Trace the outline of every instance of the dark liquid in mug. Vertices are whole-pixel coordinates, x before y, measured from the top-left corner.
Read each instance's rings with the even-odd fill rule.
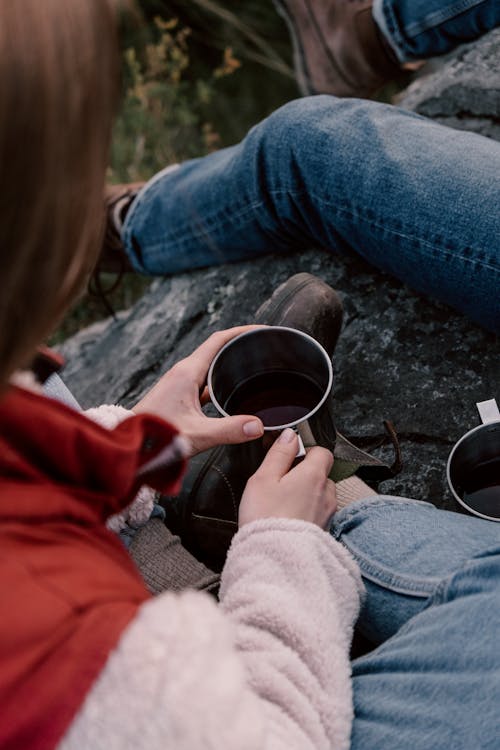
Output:
[[[464,479],[463,498],[465,503],[475,510],[485,515],[493,517],[500,517],[500,457],[488,461],[480,463],[472,469]]]
[[[234,391],[224,406],[226,412],[232,415],[237,414],[252,414],[260,418],[266,428],[295,422],[306,416],[321,400],[323,393],[316,383],[302,374],[290,372],[271,372],[254,376],[238,387]]]

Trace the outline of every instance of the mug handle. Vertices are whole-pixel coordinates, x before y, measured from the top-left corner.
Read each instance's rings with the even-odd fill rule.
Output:
[[[500,412],[497,404],[495,399],[488,400],[476,403],[476,406],[479,412],[482,424],[486,424],[492,422],[500,421]]]
[[[303,440],[301,436],[300,432],[296,426],[295,428],[293,428],[297,436],[298,440],[298,449],[296,454],[295,459],[300,459],[305,457],[306,453],[306,452]]]

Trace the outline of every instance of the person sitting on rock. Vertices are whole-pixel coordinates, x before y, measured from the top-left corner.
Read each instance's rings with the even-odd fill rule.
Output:
[[[500,24],[499,0],[445,0],[279,0],[276,4],[288,22],[294,43],[297,77],[303,93],[324,94],[289,102],[253,128],[241,143],[178,166],[170,166],[146,184],[111,186],[108,192],[108,234],[101,258],[102,270],[126,266],[147,274],[167,274],[230,261],[251,259],[270,252],[286,252],[316,245],[334,252],[353,251],[378,268],[393,275],[417,291],[448,304],[488,330],[500,332],[500,211],[500,144],[471,132],[459,131],[391,105],[355,98],[333,98],[367,96],[396,75],[403,66],[451,51],[457,45],[477,38]]]
[[[28,374],[38,344],[46,339],[85,282],[100,250],[103,191],[118,75],[114,0],[0,1],[2,202],[0,212],[2,262],[0,320],[0,572],[2,584],[0,691],[0,747],[11,750],[60,750],[256,748],[319,749],[492,747],[496,746],[500,659],[496,643],[500,605],[500,542],[498,525],[441,511],[425,503],[377,495],[356,476],[338,494],[329,476],[333,458],[329,450],[315,446],[296,467],[297,437],[285,429],[247,484],[239,506],[239,525],[221,577],[219,604],[205,591],[162,592],[153,598],[114,529],[128,516],[145,514],[153,505],[153,491],[177,493],[187,458],[214,445],[249,441],[262,435],[262,423],[251,414],[212,420],[201,412],[200,395],[211,359],[226,342],[246,328],[217,333],[169,371],[132,411],[104,406],[87,414],[47,396]],[[351,664],[349,653],[354,623],[379,647]],[[151,183],[135,203],[137,209],[154,188]],[[260,169],[266,171],[266,159],[260,150]]]

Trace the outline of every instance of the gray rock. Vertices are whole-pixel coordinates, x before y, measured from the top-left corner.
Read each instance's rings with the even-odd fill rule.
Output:
[[[436,59],[437,71],[419,78],[407,88],[398,101],[401,106],[432,118],[446,125],[459,129],[472,131],[500,141],[500,29],[494,29],[474,44],[463,48],[450,57],[449,55],[441,67]]]
[[[227,265],[154,281],[146,295],[128,312],[82,332],[65,343],[62,350],[69,360],[65,373],[65,380],[84,407],[110,401],[130,406],[176,361],[188,354],[214,330],[252,321],[254,311],[279,283],[300,270],[315,273],[340,291],[345,303],[345,326],[337,348],[335,390],[338,426],[347,435],[364,442],[383,435],[382,419],[391,419],[399,432],[405,464],[402,474],[382,486],[383,491],[429,500],[441,508],[455,508],[445,481],[445,462],[453,442],[479,421],[474,403],[499,395],[498,340],[448,308],[416,295],[402,284],[373,269],[358,258],[311,250],[286,257],[270,256],[252,262]],[[445,62],[438,71],[415,82],[402,98],[402,105],[455,127],[465,127],[500,140],[500,29]],[[381,447],[379,454],[389,458],[388,447]]]
[[[130,406],[177,360],[187,355],[214,330],[251,322],[254,311],[278,284],[294,273],[305,270],[313,272],[339,290],[345,304],[345,324],[335,357],[336,370],[335,389],[338,428],[361,442],[383,435],[383,419],[392,419],[400,435],[405,465],[402,475],[384,484],[383,491],[426,499],[442,507],[453,507],[445,482],[445,461],[451,447],[461,434],[479,422],[474,403],[496,396],[498,385],[498,346],[495,338],[444,306],[419,296],[394,279],[375,271],[361,260],[314,250],[284,258],[271,256],[251,262],[203,270],[155,281],[146,295],[129,312],[91,332],[85,330],[61,347],[69,361],[63,377],[84,407],[110,401]],[[387,447],[378,452],[389,457]]]

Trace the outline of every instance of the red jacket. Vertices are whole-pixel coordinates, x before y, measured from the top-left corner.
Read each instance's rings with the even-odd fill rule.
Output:
[[[0,749],[5,750],[50,750],[60,741],[121,634],[149,594],[120,540],[105,527],[105,519],[130,503],[144,482],[165,493],[178,493],[184,460],[165,465],[164,453],[177,431],[155,416],[143,415],[128,419],[112,431],[105,430],[82,415],[52,399],[13,387],[0,402]]]

